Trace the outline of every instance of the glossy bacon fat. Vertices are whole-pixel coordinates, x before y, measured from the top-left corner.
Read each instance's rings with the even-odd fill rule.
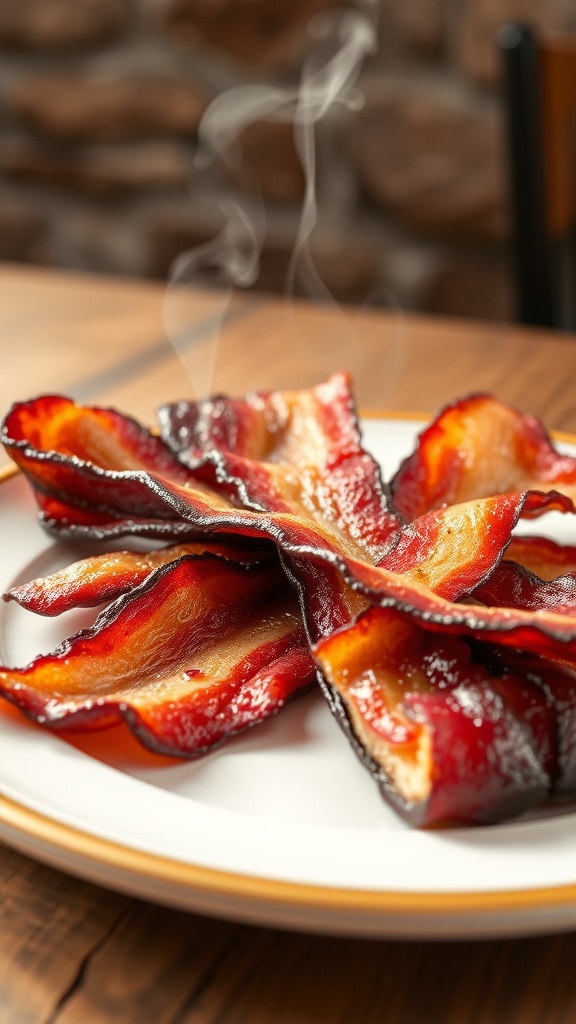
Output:
[[[409,521],[430,510],[484,496],[528,490],[557,490],[572,498],[576,498],[576,458],[558,454],[541,423],[533,416],[526,415],[488,395],[481,394],[462,399],[446,407],[420,436],[415,452],[404,461],[393,481],[394,508]]]
[[[323,692],[352,745],[398,810],[416,824],[497,820],[538,803],[544,796],[573,793],[576,785],[570,750],[576,749],[572,666],[576,666],[576,601],[566,580],[574,565],[573,553],[539,540],[510,542],[517,519],[555,509],[573,515],[572,496],[557,490],[570,470],[564,457],[545,455],[544,431],[533,423],[529,429],[505,406],[498,429],[500,463],[513,447],[511,437],[529,435],[535,455],[514,447],[524,473],[497,472],[492,492],[464,500],[473,485],[439,455],[432,475],[419,449],[396,478],[395,497],[408,525],[391,510],[375,463],[362,449],[346,377],[339,375],[308,391],[178,404],[161,410],[162,439],[113,411],[81,408],[63,398],[41,398],[13,408],[4,423],[4,443],[33,485],[43,521],[57,536],[105,539],[129,534],[179,540],[179,545],[144,555],[127,551],[84,560],[52,577],[13,589],[6,597],[42,615],[113,600],[91,629],[24,669],[3,669],[1,691],[30,715],[57,728],[125,720],[150,748],[192,757],[274,711],[313,680],[312,644]],[[548,493],[519,487],[550,471]],[[486,491],[486,451],[476,467]],[[546,586],[534,566],[547,567]]]

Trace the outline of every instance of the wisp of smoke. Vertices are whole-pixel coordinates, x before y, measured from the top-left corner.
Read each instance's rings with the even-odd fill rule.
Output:
[[[308,27],[315,43],[303,67],[298,88],[251,84],[226,91],[209,103],[198,129],[198,148],[194,166],[197,179],[212,173],[219,164],[231,170],[238,164],[238,140],[242,130],[255,121],[264,119],[293,123],[295,142],[304,172],[305,188],[293,252],[289,264],[286,285],[286,296],[292,296],[297,282],[306,293],[329,303],[334,301],[317,271],[308,244],[317,220],[315,126],[336,104],[356,108],[361,100],[355,86],[365,58],[377,48],[377,0],[357,0],[354,7],[332,9],[316,17]],[[251,287],[257,280],[265,227],[264,207],[261,198],[249,203],[225,196],[218,205],[225,225],[212,240],[180,255],[172,266],[164,306],[166,334],[183,363],[197,398],[205,397],[212,387],[219,333],[228,315],[234,289]],[[340,310],[328,340],[319,343],[312,375],[321,376],[331,369],[357,362],[359,345],[347,318]],[[219,290],[219,312],[210,338],[199,346],[188,304],[195,288],[217,286]]]

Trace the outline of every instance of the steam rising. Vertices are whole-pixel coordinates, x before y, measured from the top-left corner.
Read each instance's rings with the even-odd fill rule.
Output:
[[[315,126],[336,104],[357,109],[362,100],[355,86],[365,57],[376,49],[376,0],[356,0],[356,7],[331,10],[316,17],[308,27],[314,40],[309,59],[304,64],[298,89],[255,84],[234,88],[219,95],[207,108],[199,126],[198,149],[194,165],[196,185],[220,165],[231,170],[239,165],[238,139],[243,129],[258,119],[293,123],[295,142],[304,172],[305,192],[286,283],[286,294],[292,295],[297,279],[309,294],[329,302],[333,300],[315,267],[307,245],[317,220],[315,141]],[[250,287],[258,280],[265,225],[262,198],[250,203],[227,197],[218,203],[225,222],[219,234],[205,244],[181,254],[173,264],[164,306],[166,332],[186,369],[197,399],[210,393],[214,376],[218,335],[229,312],[233,289]],[[317,378],[353,363],[359,346],[341,310],[330,336],[330,352],[318,352]],[[194,289],[216,286],[220,289],[221,305],[211,337],[201,344],[197,343],[190,306]]]

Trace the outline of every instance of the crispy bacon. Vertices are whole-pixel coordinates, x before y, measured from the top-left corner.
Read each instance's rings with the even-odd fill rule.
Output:
[[[526,415],[486,394],[476,394],[448,405],[420,435],[416,449],[402,464],[392,483],[394,508],[409,521],[432,509],[490,495],[528,490],[557,490],[576,499],[576,459],[557,452],[543,426],[535,417]]]
[[[378,567],[421,583],[439,595],[454,600],[467,596],[482,578],[490,574],[506,550],[514,527],[523,514],[537,515],[551,509],[573,511],[569,501],[552,494],[538,496],[533,493],[523,493],[467,502],[422,515],[400,533],[392,551],[380,560]]]
[[[394,610],[371,608],[353,625],[324,640],[316,649],[316,656],[342,718],[349,723],[363,757],[386,794],[412,823],[419,825],[496,819],[522,810],[543,799],[550,787],[550,778],[543,766],[553,738],[552,720],[542,693],[532,693],[526,702],[542,726],[539,746],[531,729],[517,716],[512,705],[502,696],[486,668],[472,664],[469,647],[459,638],[433,636],[421,627],[407,621]]]
[[[241,401],[218,398],[197,406],[183,403],[162,410],[163,441],[109,410],[82,410],[63,399],[40,399],[12,410],[4,426],[4,442],[34,486],[44,520],[57,535],[106,538],[130,533],[225,547],[232,581],[276,578],[280,601],[293,601],[286,579],[295,585],[309,642],[314,644],[328,701],[362,758],[372,768],[389,797],[416,823],[493,820],[531,806],[549,792],[575,790],[576,772],[569,755],[576,738],[572,665],[576,666],[576,604],[561,579],[545,584],[528,570],[503,562],[514,528],[521,515],[537,516],[552,508],[574,514],[572,498],[547,485],[565,483],[567,464],[549,455],[537,428],[503,415],[500,435],[533,438],[534,458],[522,455],[526,479],[548,476],[545,493],[501,487],[503,471],[492,495],[449,506],[437,496],[461,477],[438,457],[429,480],[415,456],[396,479],[401,511],[412,519],[417,482],[431,483],[436,505],[405,527],[391,511],[374,462],[362,451],[346,379],[340,375],[306,392],[261,394]],[[114,596],[132,582],[142,581],[99,618],[93,630],[23,670],[4,670],[4,693],[31,714],[62,726],[126,719],[151,747],[192,756],[267,714],[313,678],[301,621],[291,603],[270,606],[272,589],[252,595],[238,620],[226,604],[222,643],[207,629],[196,630],[212,650],[211,671],[202,666],[194,629],[182,639],[177,620],[173,655],[165,638],[171,616],[162,605],[190,599],[189,588],[204,609],[212,608],[211,576],[181,579],[176,566],[224,561],[209,555],[172,562],[169,548],[145,562],[126,554],[115,571],[105,559],[75,566],[69,575],[12,592],[9,597],[42,612]],[[125,614],[130,618],[129,641],[139,653],[140,625],[149,616],[163,633],[158,654],[149,648],[143,662],[134,661],[134,678],[120,679],[110,644],[118,646]],[[235,691],[236,666],[222,679],[213,673],[213,651],[231,648],[228,614],[236,648],[262,667],[271,688]],[[95,675],[107,665],[111,677],[99,696],[81,689],[80,666],[84,660]],[[536,543],[524,545],[524,558],[564,565],[569,555]],[[272,638],[249,640],[264,610]],[[274,560],[243,567],[237,563],[268,555],[274,542],[284,573]],[[154,687],[147,665],[169,664],[160,687]],[[288,642],[288,665],[276,645]],[[281,681],[264,666],[279,664]],[[218,730],[206,709],[217,707]],[[219,619],[206,609],[205,624]],[[233,595],[239,583],[224,584]],[[52,593],[63,582],[64,596]]]
[[[168,755],[196,757],[245,728],[275,713],[292,695],[311,685],[315,672],[294,597],[276,563],[247,566],[208,554],[183,557],[152,570],[140,585],[103,611],[92,628],[72,636],[50,655],[38,657],[26,668],[0,670],[0,692],[36,721],[56,729],[103,727],[125,721],[148,748]]]
[[[534,806],[547,795],[561,796],[574,791],[576,780],[574,749],[576,738],[576,676],[570,670],[514,652],[504,652],[476,643],[471,647],[461,637],[434,636],[393,609],[370,608],[357,621],[319,643],[315,651],[330,702],[380,786],[404,816],[414,824],[423,825],[499,820]]]
[[[210,541],[167,547],[147,552],[129,551],[115,551],[82,559],[47,577],[42,577],[11,589],[3,596],[5,601],[14,601],[30,611],[46,616],[55,616],[71,609],[93,607],[111,601],[132,590],[141,583],[157,568],[186,555],[214,554],[245,565],[269,559],[273,552],[263,545],[248,545],[238,541],[228,543],[224,541],[218,542]]]
[[[568,573],[547,582],[516,562],[504,561],[494,571],[488,579],[474,590],[472,597],[490,606],[498,606],[513,609],[522,609],[535,612],[552,611],[557,614],[576,619],[576,573]]]
[[[242,507],[275,512],[290,512],[334,529],[340,546],[348,550],[352,541],[371,562],[383,556],[398,531],[398,521],[389,509],[378,466],[362,447],[347,375],[335,373],[327,382],[307,391],[255,393],[240,401],[219,396],[199,404],[183,402],[161,408],[159,415],[163,438],[178,460],[215,488],[239,499]]]
[[[56,395],[45,395],[26,402],[14,404],[4,420],[2,442],[10,447],[12,456],[19,463],[20,458],[25,463],[27,451],[50,453],[92,463],[110,471],[146,469],[185,480],[187,475],[174,459],[162,441],[140,425],[137,421],[114,410],[92,407],[81,407],[68,398]]]
[[[14,406],[4,422],[2,441],[35,488],[45,520],[55,533],[89,535],[86,510],[94,509],[100,533],[128,531],[132,522],[151,534],[166,520],[182,521],[181,504],[155,500],[153,481],[173,483],[187,489],[184,497],[209,515],[241,508],[290,515],[322,534],[331,548],[346,549],[374,561],[384,554],[400,529],[396,516],[389,512],[377,465],[361,448],[347,376],[338,374],[324,384],[308,391],[258,395],[242,403],[220,399],[198,407],[182,404],[164,409],[161,415],[165,435],[179,458],[174,457],[163,443],[134,422],[108,410],[78,407],[67,400],[50,396]],[[213,445],[222,438],[234,448],[221,450]]]
[[[325,564],[345,577],[348,583],[371,598],[394,597],[410,578],[419,581],[439,595],[451,598],[466,596],[500,560],[520,513],[538,514],[553,507],[573,511],[571,500],[554,494],[543,495],[531,494],[505,495],[430,514],[415,527],[388,533],[388,551],[375,569],[355,541],[342,545],[330,519],[305,518],[287,511],[268,512],[234,506],[226,496],[191,478],[185,483],[141,470],[111,471],[72,457],[18,446],[18,441],[8,446],[42,494],[54,487],[59,493],[58,500],[72,503],[82,494],[84,516],[90,521],[89,497],[94,494],[96,506],[96,536],[102,536],[102,507],[105,503],[109,524],[139,521],[144,529],[148,523],[181,521],[193,536],[224,533],[274,540],[285,556],[316,564],[315,579],[320,565]],[[324,631],[342,626],[342,612],[338,612],[333,620],[323,612],[323,628],[314,630],[316,640]],[[363,493],[366,481],[360,481],[360,488]]]
[[[564,573],[576,571],[576,547],[569,545],[564,545],[544,537],[515,535],[512,539],[506,553],[506,558],[516,562],[528,569],[544,580],[551,580]]]

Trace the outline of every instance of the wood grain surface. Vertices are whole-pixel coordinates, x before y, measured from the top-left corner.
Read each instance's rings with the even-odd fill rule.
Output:
[[[0,1024],[358,1024],[572,1024],[576,1019],[576,934],[477,942],[394,942],[311,936],[224,922],[162,908],[90,885],[44,866],[0,844]],[[259,296],[237,301],[224,312],[217,293],[194,296],[196,332],[181,360],[164,340],[162,287],[150,284],[112,281],[4,266],[0,270],[0,319],[4,371],[0,377],[1,413],[15,400],[42,391],[67,392],[82,400],[111,403],[147,420],[160,402],[189,394],[194,386],[187,374],[194,361],[193,347],[208,344],[219,322],[222,330],[214,386],[239,393],[249,387],[302,384],[344,364],[354,369],[361,407],[431,411],[457,394],[486,389],[542,416],[549,427],[576,431],[576,411],[571,384],[576,366],[576,339],[503,326],[391,316],[385,313],[286,304]]]

